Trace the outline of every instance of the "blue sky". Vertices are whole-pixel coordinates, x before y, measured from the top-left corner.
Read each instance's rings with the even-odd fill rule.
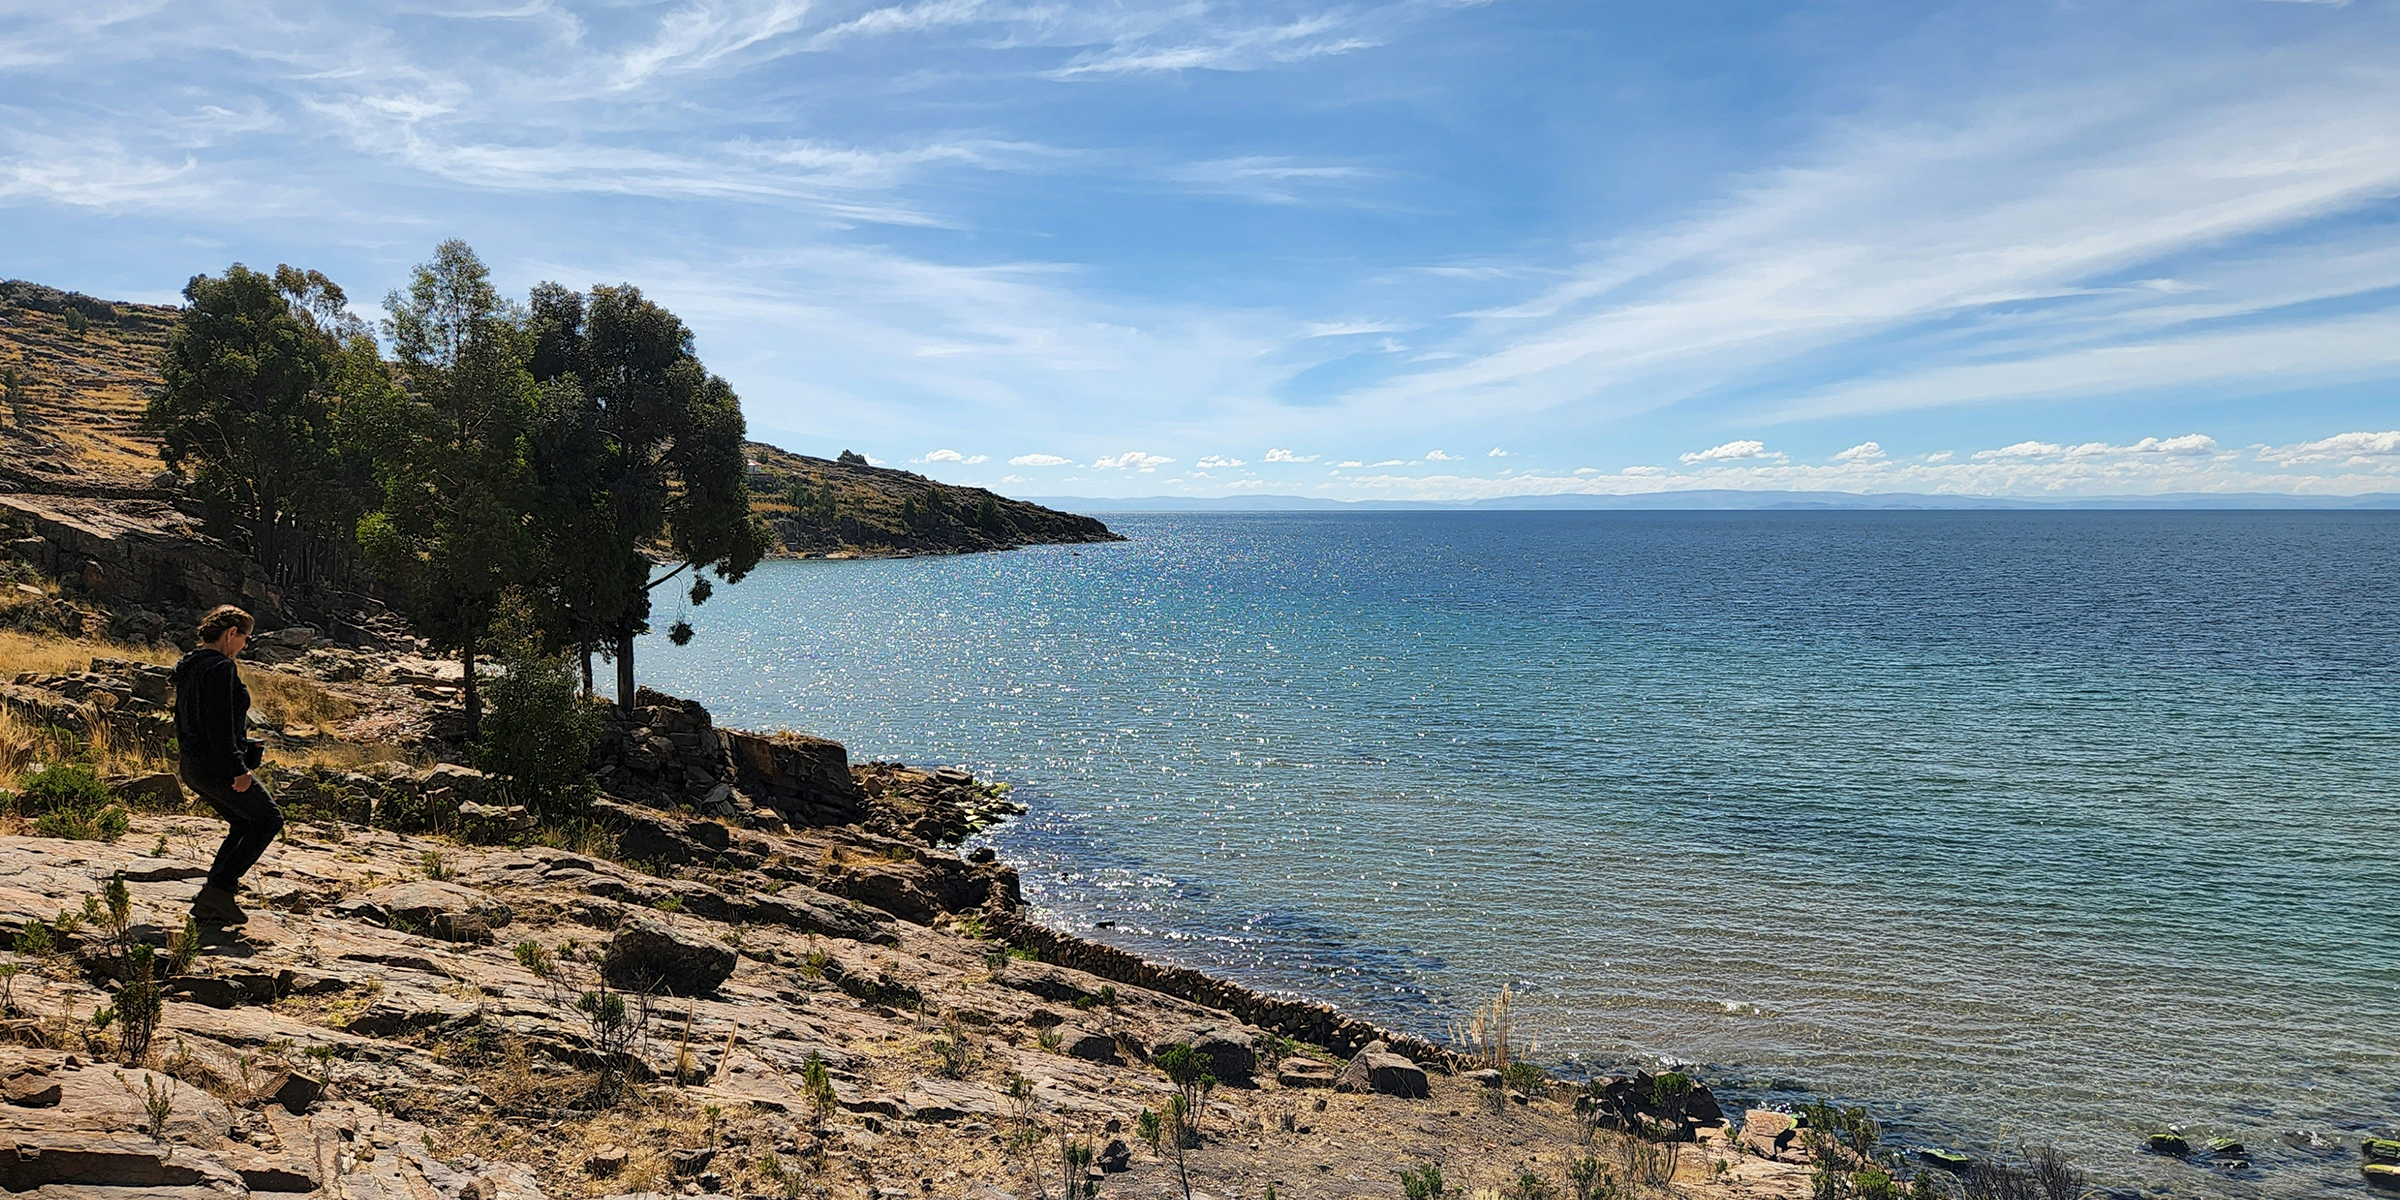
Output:
[[[1278,494],[1412,499],[1722,486],[2034,495],[2400,490],[2400,2],[1645,4],[1535,1],[989,3],[984,0],[351,4],[0,2],[0,272],[121,299],[171,300],[190,274],[289,261],[332,274],[365,312],[443,237],[467,238],[516,293],[541,280],[638,283],[695,327],[704,359],[741,391],[755,436],[808,453],[853,449],[942,478],[1031,495]]]

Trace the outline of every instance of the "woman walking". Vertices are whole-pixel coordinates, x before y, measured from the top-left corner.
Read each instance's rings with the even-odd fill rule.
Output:
[[[228,604],[209,611],[198,624],[200,647],[181,658],[172,674],[180,778],[230,824],[191,912],[204,924],[235,926],[248,918],[235,900],[244,873],[255,864],[283,827],[282,811],[251,773],[259,764],[264,745],[246,736],[251,697],[233,660],[246,647],[255,622],[249,613]]]

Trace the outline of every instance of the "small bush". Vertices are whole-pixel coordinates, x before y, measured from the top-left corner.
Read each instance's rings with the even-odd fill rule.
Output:
[[[65,810],[95,811],[112,801],[111,793],[89,765],[72,762],[51,763],[26,776],[15,800],[19,812],[31,816]]]
[[[1547,1088],[1548,1076],[1543,1069],[1533,1064],[1521,1061],[1513,1061],[1501,1070],[1504,1087],[1532,1096],[1538,1096]]]
[[[545,654],[532,636],[518,633],[503,639],[499,657],[503,671],[484,684],[483,739],[475,749],[476,766],[503,781],[509,796],[547,821],[573,820],[585,813],[598,790],[589,768],[605,719],[599,707],[580,696],[578,672],[563,657]]]
[[[812,1049],[801,1067],[802,1093],[809,1101],[814,1112],[821,1115],[831,1111],[835,1106],[837,1099],[829,1068],[819,1051]]]
[[[1399,1174],[1405,1200],[1439,1200],[1445,1194],[1445,1183],[1438,1164],[1427,1162],[1415,1168],[1403,1169]]]
[[[30,818],[37,835],[65,839],[114,841],[125,835],[130,826],[130,812],[121,804],[115,802],[109,790],[89,765],[78,762],[55,762],[28,775],[10,805],[18,815]]]

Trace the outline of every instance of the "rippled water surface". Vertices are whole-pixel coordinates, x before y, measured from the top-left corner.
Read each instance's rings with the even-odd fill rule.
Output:
[[[1763,1094],[1815,1093],[1874,1102],[1904,1141],[2057,1141],[2111,1183],[2183,1194],[2299,1196],[2361,1187],[2350,1149],[2310,1150],[2302,1131],[2346,1145],[2400,1113],[2400,513],[1431,513],[1126,516],[1111,521],[1131,543],[948,559],[770,564],[691,614],[702,635],[687,648],[645,645],[644,681],[707,701],[726,724],[796,727],[845,740],[856,757],[962,763],[1017,784],[1032,813],[993,839],[1052,923],[1430,1034],[1512,980],[1549,1056],[1595,1067],[1662,1057],[1698,1062]],[[2143,1130],[2170,1120],[2243,1137],[2257,1166],[2215,1173],[2129,1153]]]

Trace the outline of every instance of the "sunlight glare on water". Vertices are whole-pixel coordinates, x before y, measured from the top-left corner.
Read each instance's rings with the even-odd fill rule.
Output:
[[[1667,1058],[1697,1062],[1741,1095],[1869,1100],[1905,1142],[2057,1141],[2111,1183],[2282,1197],[2361,1187],[2348,1150],[2308,1150],[2300,1131],[2357,1136],[2400,1119],[2400,889],[2388,835],[2400,814],[2400,513],[1604,513],[1133,515],[1111,521],[1131,543],[960,558],[770,564],[694,612],[696,642],[642,645],[644,682],[707,702],[726,725],[799,728],[846,741],[854,758],[961,764],[1016,784],[1033,811],[992,838],[1046,921],[1429,1035],[1513,980],[1548,1058],[1592,1068]],[[2242,1137],[2258,1167],[2237,1177],[2132,1154],[2142,1132],[2171,1121]]]

